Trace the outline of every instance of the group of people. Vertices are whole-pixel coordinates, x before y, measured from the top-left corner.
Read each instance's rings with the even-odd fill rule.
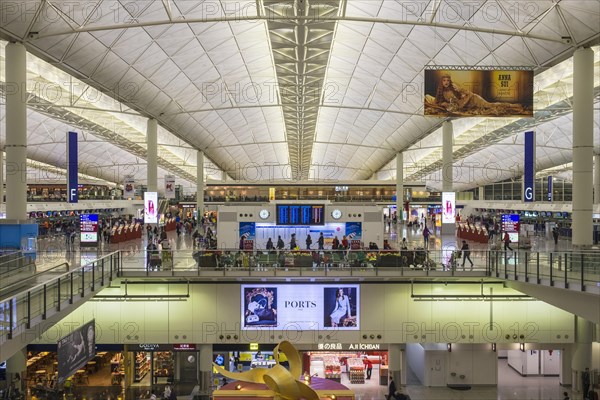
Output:
[[[266,250],[273,253],[276,251],[280,251],[286,249],[286,244],[279,234],[276,245],[274,244],[272,238],[268,238],[266,245]],[[343,235],[341,242],[336,235],[333,237],[331,250],[345,250],[349,249],[349,241],[346,235]],[[291,250],[300,250],[295,233],[292,233],[290,237],[289,248]],[[317,250],[324,250],[325,244],[325,237],[321,231],[317,240]],[[305,238],[306,250],[312,250],[311,247],[314,241],[309,233]],[[243,250],[243,238],[240,238],[240,250]]]

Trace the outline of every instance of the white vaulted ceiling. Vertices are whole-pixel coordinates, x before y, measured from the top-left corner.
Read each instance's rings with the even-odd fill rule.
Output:
[[[393,179],[396,171],[390,164],[398,151],[405,151],[405,177],[425,180],[433,188],[441,154],[441,119],[423,116],[423,71],[426,66],[454,65],[531,67],[536,73],[535,120],[466,118],[455,123],[455,157],[457,163],[498,161],[498,170],[508,171],[520,155],[518,133],[533,128],[549,138],[539,152],[538,169],[569,164],[570,112],[572,64],[557,64],[570,57],[577,46],[599,43],[600,2],[587,0],[543,0],[526,2],[497,0],[462,1],[328,0],[228,0],[98,1],[68,2],[49,0],[35,0],[2,5],[0,38],[23,42],[32,55],[28,59],[29,80],[33,83],[59,82],[67,96],[54,99],[39,91],[30,102],[30,159],[58,166],[64,163],[64,131],[77,128],[87,135],[82,148],[83,160],[100,167],[93,175],[116,183],[123,177],[117,165],[137,165],[141,181],[145,175],[145,119],[152,116],[159,121],[159,166],[164,172],[194,182],[196,149],[206,152],[208,173],[220,178],[222,169],[235,179],[244,179],[245,167],[252,166],[254,179],[320,179],[323,175],[340,180],[362,180],[377,174],[380,179]],[[88,89],[104,93],[90,100]],[[72,75],[81,88],[67,84]],[[482,183],[473,178],[464,187]],[[596,48],[596,68],[600,58]]]

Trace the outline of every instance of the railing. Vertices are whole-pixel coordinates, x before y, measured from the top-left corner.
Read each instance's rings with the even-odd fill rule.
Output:
[[[9,277],[36,266],[33,257],[23,255],[20,251],[15,251],[10,253],[4,254],[0,256],[0,289],[4,283]]]
[[[85,265],[58,275],[52,275],[47,281],[25,289],[14,295],[0,300],[0,344],[12,339],[46,319],[72,304],[92,294],[109,283],[116,276],[119,269],[122,256],[120,252],[114,252]]]
[[[468,260],[462,268],[462,260],[457,257],[460,252],[453,250],[419,250],[396,251],[362,250],[303,250],[299,251],[279,250],[262,250],[242,251],[238,250],[154,251],[127,254],[123,255],[122,269],[118,272],[124,276],[229,276],[236,275],[249,276],[306,275],[345,276],[349,275],[374,276],[380,275],[391,276],[446,276],[463,275],[488,276],[490,270],[487,251],[472,251],[470,257],[474,263],[472,268]]]
[[[533,252],[489,251],[488,258],[493,275],[499,278],[521,281],[583,291],[589,290],[593,287],[596,291],[600,282],[600,252],[576,252],[572,251],[558,252]]]

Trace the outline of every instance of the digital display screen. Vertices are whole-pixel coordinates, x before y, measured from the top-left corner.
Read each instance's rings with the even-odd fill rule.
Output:
[[[274,329],[315,330],[321,329],[338,330],[360,330],[360,285],[283,285],[271,284],[269,285],[241,285],[241,328],[247,330]]]
[[[502,226],[501,227],[503,232],[508,232],[511,243],[518,243],[519,241],[520,215],[516,214],[503,214],[501,218],[501,222]]]
[[[442,192],[442,224],[453,224],[456,222],[455,211],[455,192]]]
[[[158,194],[155,192],[144,192],[144,223],[150,223],[154,224],[158,223]]]
[[[98,239],[98,214],[80,214],[80,239],[81,243],[97,243]]]
[[[276,210],[276,221],[277,225],[324,225],[324,205],[277,205]]]

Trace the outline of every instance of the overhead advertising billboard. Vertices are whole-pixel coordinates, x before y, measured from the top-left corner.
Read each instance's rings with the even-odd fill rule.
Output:
[[[59,384],[63,382],[69,377],[75,374],[77,371],[85,366],[87,362],[94,358],[95,354],[95,320],[92,320],[59,340],[57,344],[58,380]]]
[[[164,180],[165,178],[165,197],[169,199],[174,199],[175,197],[175,177],[172,175],[165,175]]]
[[[158,197],[157,192],[144,192],[144,223],[158,223]]]
[[[425,69],[425,84],[424,115],[440,117],[533,117],[533,71],[513,70],[465,70],[443,69]]]
[[[98,214],[80,214],[80,241],[82,246],[87,245],[96,245],[98,241]]]
[[[455,196],[455,192],[442,192],[442,224],[454,224],[456,221]]]
[[[359,330],[360,326],[359,308],[360,304],[360,285],[340,285],[241,285],[241,323],[242,329],[251,330],[258,330],[267,328],[276,329],[290,329],[307,330],[324,329]]]

